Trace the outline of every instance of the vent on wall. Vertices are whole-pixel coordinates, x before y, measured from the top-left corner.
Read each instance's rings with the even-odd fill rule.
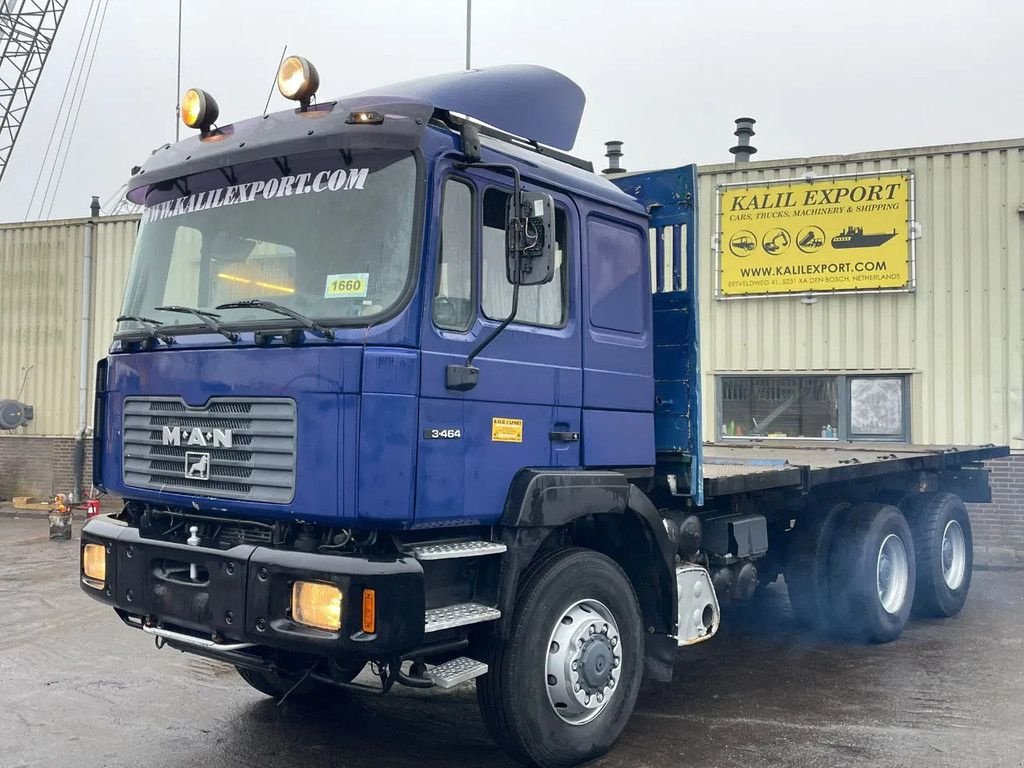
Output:
[[[28,424],[34,417],[34,406],[26,405],[16,400],[6,399],[0,400],[0,430],[12,430]]]

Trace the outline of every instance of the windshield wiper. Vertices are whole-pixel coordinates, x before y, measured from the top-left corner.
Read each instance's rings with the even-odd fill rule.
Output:
[[[186,314],[190,314],[196,317],[205,325],[212,330],[222,335],[233,343],[237,342],[240,338],[239,334],[224,328],[216,321],[221,315],[195,308],[176,305],[167,305],[154,308],[158,311],[172,312]]]
[[[255,308],[262,309],[289,317],[300,323],[309,330],[327,340],[331,341],[335,340],[335,333],[332,329],[326,328],[312,319],[276,302],[268,301],[256,298],[252,298],[219,305],[215,308],[219,310],[228,309]]]
[[[127,314],[118,316],[115,321],[119,322],[132,321],[140,325],[146,333],[146,339],[155,339],[169,346],[173,344],[174,340],[172,336],[166,333],[162,332],[158,326],[163,325],[161,321],[136,315]]]

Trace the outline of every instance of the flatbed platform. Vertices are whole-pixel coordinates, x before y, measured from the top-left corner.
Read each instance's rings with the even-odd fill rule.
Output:
[[[705,498],[772,489],[797,488],[805,490],[817,485],[858,480],[897,472],[953,470],[975,463],[1009,455],[1009,449],[1004,446],[911,445],[900,443],[862,443],[837,445],[811,441],[767,441],[762,443],[711,443],[704,446],[704,482]]]

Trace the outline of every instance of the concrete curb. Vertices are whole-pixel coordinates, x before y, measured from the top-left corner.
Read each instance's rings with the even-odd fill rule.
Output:
[[[1007,548],[984,547],[976,548],[974,554],[974,570],[1024,570],[1024,552],[1015,549]]]
[[[11,518],[26,518],[47,519],[49,511],[35,510],[20,510],[8,505],[2,505],[0,508],[0,518],[8,517]]]

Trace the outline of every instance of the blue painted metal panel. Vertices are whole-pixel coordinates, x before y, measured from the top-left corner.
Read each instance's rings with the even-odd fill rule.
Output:
[[[585,244],[582,262],[584,305],[591,311],[580,321],[583,328],[583,402],[582,461],[586,467],[626,466],[653,466],[654,442],[652,411],[654,399],[654,382],[651,351],[651,307],[649,299],[649,260],[647,256],[647,223],[645,217],[587,200],[578,200],[586,225],[583,229]]]
[[[418,410],[419,351],[381,347],[365,349],[363,357],[358,438],[358,524],[368,526],[395,524],[410,525],[414,514],[413,502],[415,493]]]
[[[700,349],[699,330],[696,195],[696,167],[692,165],[674,169],[613,179],[613,183],[642,203],[648,210],[651,228],[656,231],[657,289],[653,299],[654,367],[656,393],[655,408],[656,446],[660,459],[667,462],[666,471],[674,471],[678,464],[688,464],[691,496],[697,504],[703,504]],[[671,286],[667,286],[661,267],[664,257],[662,233],[666,229],[672,232]]]
[[[110,355],[108,368],[109,408],[105,426],[103,481],[108,491],[118,496],[183,507],[193,507],[246,516],[356,523],[354,492],[356,451],[347,449],[344,436],[358,432],[357,402],[363,347],[334,345],[301,347],[192,349],[174,347],[145,352]],[[285,505],[212,498],[200,494],[188,495],[126,487],[122,475],[122,446],[123,400],[132,396],[179,396],[190,406],[203,406],[211,397],[287,397],[296,401],[296,486],[293,502]]]
[[[654,415],[649,412],[598,410],[584,409],[582,423],[584,441],[584,464],[589,467],[620,467],[627,466],[652,467],[655,463],[654,443],[650,438],[654,431]]]
[[[344,98],[348,101],[365,97],[422,100],[438,108],[465,114],[508,132],[565,150],[571,149],[575,141],[586,99],[583,91],[577,84],[559,72],[537,65],[507,65],[425,77],[372,89]]]
[[[361,410],[359,423],[358,510],[359,525],[368,527],[391,524],[409,525],[413,517],[413,502],[415,493],[418,405],[416,396],[393,394],[364,393],[361,397]]]

